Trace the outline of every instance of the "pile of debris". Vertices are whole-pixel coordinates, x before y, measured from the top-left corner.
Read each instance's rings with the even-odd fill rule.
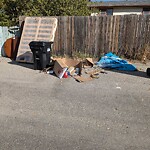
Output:
[[[79,82],[84,82],[93,80],[94,78],[97,79],[99,78],[100,73],[104,73],[106,74],[108,73],[96,65],[95,64],[92,58],[86,58],[86,59],[82,61],[76,60],[69,58],[59,58],[55,59],[52,59],[53,64],[52,66],[45,69],[42,71],[48,74],[54,74],[59,78],[61,79],[64,78],[72,77]]]
[[[86,58],[85,60],[81,61],[76,60],[72,59],[64,58],[53,59],[54,64],[53,67],[47,68],[49,69],[44,70],[44,72],[52,74],[54,73],[58,78],[68,78],[69,76],[72,77],[78,81],[81,82],[89,81],[93,79],[98,79],[100,74],[101,73],[106,74],[108,73],[104,70],[102,70],[106,68],[109,69],[114,69],[124,71],[135,71],[138,69],[134,65],[127,62],[127,61],[120,58],[116,55],[110,52],[101,57],[99,61],[94,62],[92,58]]]
[[[58,22],[57,18],[49,17],[26,17],[21,37],[19,41],[21,42],[19,44],[16,39],[16,41],[19,45],[18,50],[16,50],[17,45],[12,50],[11,45],[16,45],[14,40],[11,39],[6,42],[4,46],[7,53],[5,54],[11,58],[12,58],[18,62],[31,63],[35,64],[34,65],[34,69],[37,70],[42,70],[46,73],[50,74],[54,74],[59,78],[65,78],[72,77],[78,81],[81,82],[90,81],[90,80],[99,78],[99,74],[102,73],[108,73],[103,70],[103,69],[107,68],[108,69],[115,69],[123,71],[133,71],[137,70],[135,66],[120,58],[116,55],[110,52],[106,54],[97,61],[95,63],[92,58],[85,58],[87,59],[81,61],[72,59],[64,58],[50,59],[52,49],[54,41],[55,34],[57,26],[57,22]],[[50,65],[50,61],[52,61],[52,65]],[[14,55],[11,55],[13,51]],[[149,75],[149,70],[147,72]],[[46,67],[49,66],[51,67]]]

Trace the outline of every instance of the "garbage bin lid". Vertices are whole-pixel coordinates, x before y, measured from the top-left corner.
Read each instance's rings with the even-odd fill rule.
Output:
[[[39,41],[33,41],[29,43],[29,46],[37,46],[42,47],[51,45],[53,42],[49,42]]]

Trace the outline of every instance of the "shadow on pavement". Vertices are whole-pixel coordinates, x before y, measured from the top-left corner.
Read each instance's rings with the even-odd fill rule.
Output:
[[[34,70],[34,67],[32,63],[25,63],[21,62],[23,63],[15,61],[11,60],[13,61],[7,63],[10,63],[8,64],[20,66],[30,69]],[[54,73],[51,73],[50,75],[55,77],[58,78]],[[43,70],[39,70],[39,73],[43,73],[41,72],[45,73],[47,73]]]
[[[150,78],[147,74],[146,72],[142,71],[124,71],[111,69],[104,69],[106,70],[118,73],[125,74],[133,76],[141,77],[146,78]]]
[[[33,66],[33,64],[31,63],[26,63],[14,61],[13,60],[10,62],[8,62],[9,64],[21,66],[26,68],[33,69],[34,69]]]
[[[105,70],[118,73],[125,74],[133,76],[141,77],[145,78],[149,78],[150,80],[150,78],[147,74],[145,70],[145,72],[143,71],[124,71],[112,69],[106,69],[105,67]],[[10,63],[8,64],[16,65],[31,69],[35,69],[34,68],[32,63],[23,63],[11,60],[13,61],[7,63]]]

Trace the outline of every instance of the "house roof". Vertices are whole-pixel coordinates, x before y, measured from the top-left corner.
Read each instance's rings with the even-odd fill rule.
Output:
[[[90,8],[95,7],[150,7],[150,0],[144,0],[142,1],[124,1],[116,2],[118,1],[104,2],[90,2],[88,5],[88,7],[92,7]]]

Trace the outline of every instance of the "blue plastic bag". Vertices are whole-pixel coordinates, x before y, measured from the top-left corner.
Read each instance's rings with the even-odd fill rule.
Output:
[[[137,70],[135,66],[133,65],[128,63],[127,61],[120,58],[116,55],[110,52],[106,54],[96,63],[96,64],[102,68],[105,68],[114,69],[128,71],[133,71]]]

